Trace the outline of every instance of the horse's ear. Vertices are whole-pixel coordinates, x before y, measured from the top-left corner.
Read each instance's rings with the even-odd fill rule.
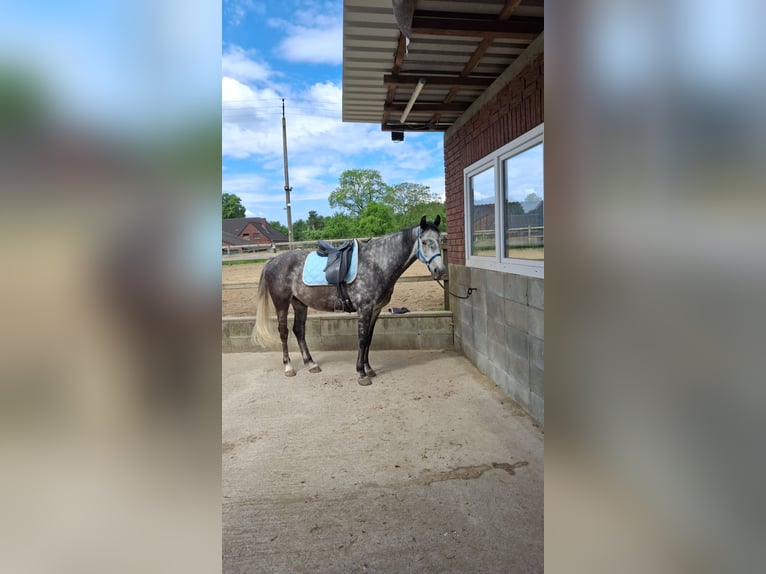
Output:
[[[427,216],[423,216],[420,221],[420,225],[421,229],[425,230],[427,226],[426,217]]]
[[[437,214],[437,215],[434,221],[434,225],[438,228],[440,224],[441,220],[440,215]]]

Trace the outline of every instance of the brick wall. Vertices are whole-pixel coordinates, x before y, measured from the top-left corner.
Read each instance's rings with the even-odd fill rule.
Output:
[[[260,232],[253,223],[248,223],[246,227],[242,231],[239,236],[242,237],[246,234],[248,234],[248,238],[251,242],[262,245],[270,245],[271,241]]]
[[[470,286],[478,288],[469,299],[451,298],[454,320],[455,347],[542,424],[544,417],[544,280],[516,274],[465,267],[465,254],[463,170],[543,122],[543,53],[534,59],[472,117],[445,136],[444,151],[445,162],[446,212],[449,229],[448,246],[450,287],[457,293],[464,294]]]
[[[467,167],[543,122],[543,96],[544,58],[541,54],[534,59],[500,91],[494,99],[486,104],[464,124],[453,133],[445,137],[444,148],[446,211],[449,231],[448,242],[449,263],[465,265],[463,170]]]

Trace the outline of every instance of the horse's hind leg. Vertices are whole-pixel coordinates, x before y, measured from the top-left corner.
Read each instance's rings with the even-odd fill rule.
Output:
[[[286,304],[283,306],[281,305],[277,307],[276,311],[278,320],[278,327],[280,338],[282,343],[284,372],[285,376],[291,377],[297,375],[291,364],[289,355],[287,342],[289,333],[287,322],[288,306],[290,305]]]
[[[357,358],[356,369],[359,376],[358,383],[364,386],[372,384],[370,377],[375,375],[374,370],[371,376],[366,370],[365,362],[369,367],[368,360],[368,356],[372,333],[371,328],[374,324],[371,310],[360,309],[358,312],[358,324],[359,350]]]
[[[294,318],[293,331],[296,337],[302,356],[305,365],[309,367],[309,372],[313,373],[320,372],[321,368],[314,361],[309,351],[305,338],[305,328],[307,317],[307,313],[308,309],[306,305],[294,298],[292,304],[294,311]]]

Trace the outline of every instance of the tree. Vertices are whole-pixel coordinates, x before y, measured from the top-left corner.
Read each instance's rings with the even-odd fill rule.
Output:
[[[310,210],[308,213],[307,224],[310,228],[314,230],[319,231],[324,227],[325,221],[325,217],[318,215],[315,210]]]
[[[525,213],[523,205],[517,201],[513,201],[508,204],[508,213],[511,215],[522,215]]]
[[[222,219],[241,218],[245,216],[245,207],[243,206],[239,197],[233,194],[227,193],[222,193]]]
[[[340,186],[330,193],[328,200],[331,207],[343,210],[354,216],[359,216],[369,203],[375,201],[382,201],[388,189],[377,170],[367,169],[345,170],[341,175],[339,181]]]
[[[417,206],[435,201],[437,199],[435,194],[431,193],[429,186],[415,183],[403,182],[389,187],[385,197],[385,203],[391,207],[394,213],[398,216],[404,215]]]
[[[331,216],[324,218],[324,226],[320,233],[319,238],[326,239],[339,239],[348,238],[354,236],[355,220],[346,214],[336,213]]]
[[[534,192],[532,192],[527,195],[525,199],[525,202],[535,204],[539,203],[543,199]]]
[[[375,202],[370,202],[365,208],[358,219],[357,228],[357,236],[377,236],[386,234],[394,231],[397,227],[395,215],[390,206]]]
[[[412,207],[403,215],[398,217],[398,226],[402,228],[414,226],[419,223],[421,217],[425,215],[429,221],[433,221],[438,214],[441,218],[443,229],[446,229],[446,208],[443,202],[436,200],[429,202],[416,205]]]
[[[312,239],[308,235],[309,230],[306,221],[300,218],[299,220],[292,222],[293,234],[293,241],[306,241]]]

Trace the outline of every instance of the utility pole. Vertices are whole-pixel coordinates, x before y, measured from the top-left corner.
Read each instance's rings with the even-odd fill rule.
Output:
[[[289,247],[292,249],[293,236],[293,232],[291,214],[291,206],[290,193],[292,189],[289,184],[287,147],[286,133],[285,102],[283,97],[282,102],[282,123],[283,145],[284,177],[285,182],[284,186],[286,201],[287,222]]]

